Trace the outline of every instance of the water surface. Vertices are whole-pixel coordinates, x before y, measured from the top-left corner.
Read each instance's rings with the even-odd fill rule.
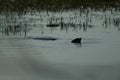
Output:
[[[10,80],[17,80],[15,79],[22,80],[36,80],[40,79],[45,80],[119,80],[120,78],[120,58],[119,60],[120,54],[120,45],[119,18],[120,20],[119,11],[117,12],[109,10],[105,12],[97,11],[87,11],[83,13],[78,10],[76,11],[71,11],[56,13],[48,12],[50,13],[43,12],[32,15],[28,13],[21,18],[17,18],[17,23],[19,24],[21,20],[27,21],[29,26],[32,27],[32,30],[26,34],[28,38],[26,38],[21,34],[17,34],[17,37],[12,35],[8,36],[1,34],[0,41],[0,79],[5,80],[9,79]],[[30,38],[32,37],[45,37],[43,36],[54,37],[59,39],[54,41],[50,41],[36,40]],[[57,23],[58,24],[62,22],[66,25],[62,26],[54,27],[49,27],[45,26],[52,20],[53,23]],[[74,44],[70,42],[73,39],[78,37],[82,37],[82,44]],[[1,26],[5,25],[2,22]]]

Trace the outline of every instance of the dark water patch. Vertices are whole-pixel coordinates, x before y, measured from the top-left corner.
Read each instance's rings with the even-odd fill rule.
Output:
[[[53,41],[58,40],[58,38],[45,36],[40,36],[42,37],[28,37],[28,39],[38,40],[47,41]]]
[[[58,24],[47,24],[47,27],[58,27],[60,25]]]

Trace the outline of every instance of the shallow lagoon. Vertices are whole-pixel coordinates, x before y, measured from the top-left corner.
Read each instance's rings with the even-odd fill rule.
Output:
[[[35,13],[34,15],[28,14],[24,15],[24,19],[31,21],[32,29],[27,35],[29,38],[25,39],[21,36],[13,37],[9,36],[1,36],[0,41],[0,79],[5,80],[17,80],[15,79],[22,80],[36,80],[40,79],[45,80],[119,80],[120,78],[120,58],[119,60],[120,54],[120,40],[119,23],[115,24],[114,20],[119,19],[120,17],[119,11],[115,12],[114,10],[112,11],[100,12],[95,11],[91,11],[87,14],[86,15],[87,11],[84,13],[80,13],[79,10],[77,11],[71,11],[53,14],[52,12],[50,13],[43,12],[39,13]],[[69,25],[61,27],[62,26],[56,27],[46,27],[46,24],[48,24],[50,19],[54,17],[56,19],[53,19],[53,23],[60,23],[61,19],[61,15],[63,18],[63,22],[67,24],[74,24],[74,26]],[[58,38],[58,40],[54,41],[48,41],[34,40],[29,37],[44,37],[42,36],[46,36]],[[73,44],[69,41],[77,37],[82,37],[82,44]]]

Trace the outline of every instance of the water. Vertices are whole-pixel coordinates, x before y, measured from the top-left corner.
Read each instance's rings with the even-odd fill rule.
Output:
[[[117,22],[117,26],[114,21],[115,20],[120,18],[119,13],[120,12],[114,12],[114,10],[113,9],[114,14],[110,11],[102,12],[97,11],[99,12],[92,11],[87,14],[83,13],[77,13],[80,11],[71,11],[53,14],[54,13],[49,13],[49,16],[47,16],[46,12],[36,13],[35,15],[31,15],[27,14],[23,17],[27,20],[30,19],[33,21],[30,25],[35,25],[30,32],[26,33],[29,38],[25,39],[24,40],[24,36],[18,34],[16,38],[16,36],[12,36],[12,34],[9,36],[5,36],[1,34],[0,43],[0,79],[3,80],[22,80],[36,80],[40,79],[45,80],[119,80],[120,78],[120,58],[119,60],[120,54],[120,40],[119,33],[120,35],[119,28],[119,22]],[[60,23],[61,21],[61,15],[63,18],[63,22],[68,25],[61,27],[62,26],[56,27],[46,27],[46,24],[49,24],[49,19],[51,19],[51,15],[53,18],[53,16],[58,19],[56,23]],[[58,40],[54,41],[48,41],[36,40],[30,38],[32,37],[43,37],[46,36],[58,38]],[[77,44],[77,45],[70,42],[73,39],[78,37],[82,37],[82,44]],[[75,25],[75,27],[67,24],[71,24],[71,23]],[[54,24],[55,20],[53,20]],[[85,24],[85,26],[82,25]],[[39,16],[42,15],[41,17]]]

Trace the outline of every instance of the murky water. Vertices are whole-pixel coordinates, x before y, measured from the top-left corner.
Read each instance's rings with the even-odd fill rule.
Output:
[[[17,23],[19,24],[26,21],[32,30],[27,33],[27,39],[24,39],[24,35],[19,33],[15,36],[14,37],[12,33],[11,32],[9,36],[7,36],[1,33],[0,42],[0,79],[5,80],[17,80],[15,79],[22,80],[36,80],[40,79],[45,80],[119,80],[120,78],[120,48],[120,35],[119,37],[120,32],[119,31],[120,27],[119,23],[120,17],[120,13],[119,11],[109,10],[104,12],[100,11],[92,11],[94,10],[81,12],[78,10],[75,11],[71,11],[55,13],[50,12],[48,13],[44,12],[38,13],[37,12],[33,15],[28,13],[21,18],[17,19]],[[35,40],[30,38],[37,37],[45,37],[43,36],[53,37],[58,39],[59,40],[51,41]],[[75,44],[71,43],[71,40],[78,37],[82,37],[82,44]],[[45,26],[50,23],[51,23],[52,20],[52,24],[59,24],[59,26],[55,27],[49,27]],[[5,25],[2,22],[1,26]],[[64,25],[61,25],[61,21],[62,23]]]

